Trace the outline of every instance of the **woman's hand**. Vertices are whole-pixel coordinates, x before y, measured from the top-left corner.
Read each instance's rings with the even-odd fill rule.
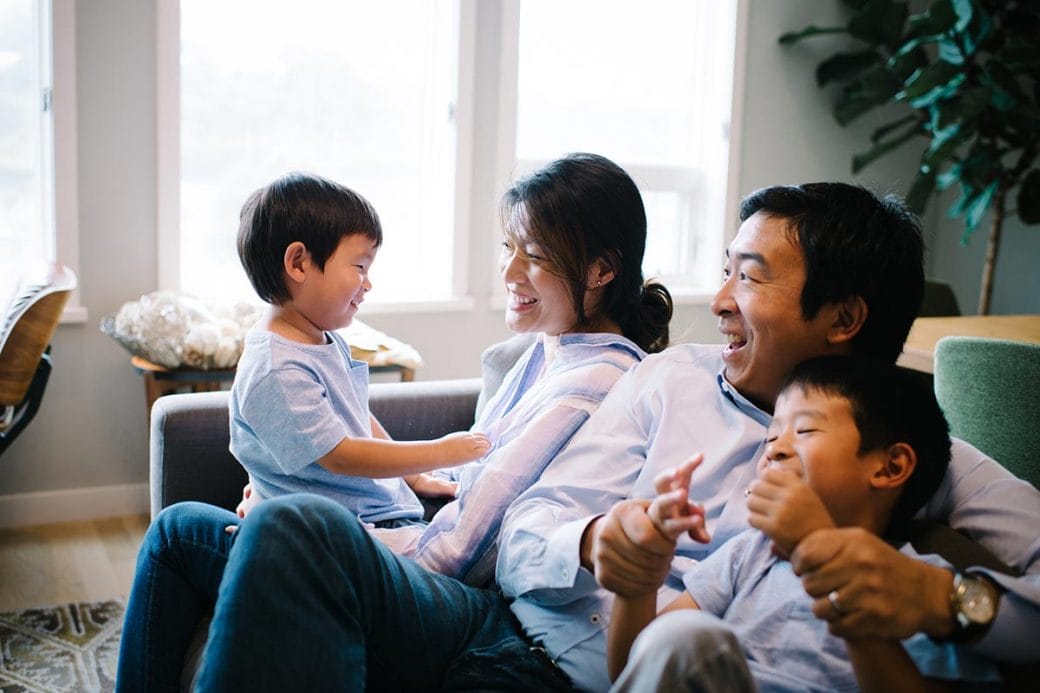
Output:
[[[236,513],[238,517],[244,519],[250,511],[260,503],[262,499],[257,494],[253,492],[251,480],[243,487],[242,498],[236,508]]]
[[[458,483],[438,478],[426,473],[421,473],[410,475],[404,478],[406,482],[418,496],[429,498],[452,498],[456,497],[459,487]]]

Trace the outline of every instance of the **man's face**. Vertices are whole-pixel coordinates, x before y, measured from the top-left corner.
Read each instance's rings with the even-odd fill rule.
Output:
[[[723,283],[712,301],[711,311],[720,318],[719,329],[729,342],[723,352],[726,379],[746,397],[766,410],[771,411],[782,380],[795,365],[811,357],[836,352],[827,338],[836,315],[836,305],[825,304],[812,320],[804,320],[799,300],[806,280],[805,258],[797,241],[786,233],[786,221],[756,213],[744,222],[726,252]]]

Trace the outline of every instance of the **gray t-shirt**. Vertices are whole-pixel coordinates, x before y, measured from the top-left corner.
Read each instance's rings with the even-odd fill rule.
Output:
[[[347,437],[371,438],[371,428],[368,401],[368,365],[351,359],[348,344],[336,333],[326,333],[331,341],[322,345],[308,345],[290,341],[266,330],[254,329],[247,333],[229,399],[231,452],[252,477],[254,490],[264,499],[295,492],[317,493],[341,504],[365,522],[421,518],[423,510],[418,498],[401,478],[374,479],[336,474],[315,463]]]

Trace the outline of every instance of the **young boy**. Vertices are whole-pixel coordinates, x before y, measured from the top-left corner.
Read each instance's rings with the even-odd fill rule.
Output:
[[[662,610],[662,616],[635,641],[656,615],[656,593],[617,596],[608,637],[608,665],[616,690],[641,690],[649,678],[664,686],[702,690],[772,690],[919,689],[940,679],[993,679],[995,669],[962,653],[955,655],[921,634],[908,640],[841,639],[828,633],[827,617],[841,617],[841,594],[833,590],[815,601],[805,593],[821,586],[803,584],[787,559],[803,538],[815,532],[848,532],[853,527],[895,540],[904,537],[909,520],[939,485],[951,454],[947,425],[930,387],[917,375],[887,364],[840,356],[815,358],[796,367],[779,393],[756,480],[747,491],[750,529],[736,536],[682,576],[687,591]],[[688,500],[690,477],[701,456],[654,480],[660,495],[649,504],[648,513],[658,531],[673,541],[685,532],[697,541],[709,542],[700,507]]]
[[[491,445],[483,433],[453,433],[434,441],[394,442],[368,409],[368,366],[351,359],[348,344],[333,331],[349,325],[372,285],[367,276],[383,238],[377,212],[363,197],[340,185],[314,175],[294,173],[283,177],[254,193],[243,206],[237,243],[239,257],[253,287],[269,308],[247,335],[229,398],[232,453],[249,473],[253,501],[294,492],[321,494],[344,505],[365,522],[387,527],[422,520],[423,509],[416,495],[454,495],[454,486],[421,472],[481,458]]]

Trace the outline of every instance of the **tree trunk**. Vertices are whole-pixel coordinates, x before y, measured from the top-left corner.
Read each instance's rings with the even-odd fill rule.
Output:
[[[995,266],[1001,238],[1002,228],[1005,216],[1005,194],[1002,189],[998,194],[993,207],[993,215],[987,245],[982,277],[978,308],[978,314],[983,315],[989,315],[991,299],[995,270]]]

